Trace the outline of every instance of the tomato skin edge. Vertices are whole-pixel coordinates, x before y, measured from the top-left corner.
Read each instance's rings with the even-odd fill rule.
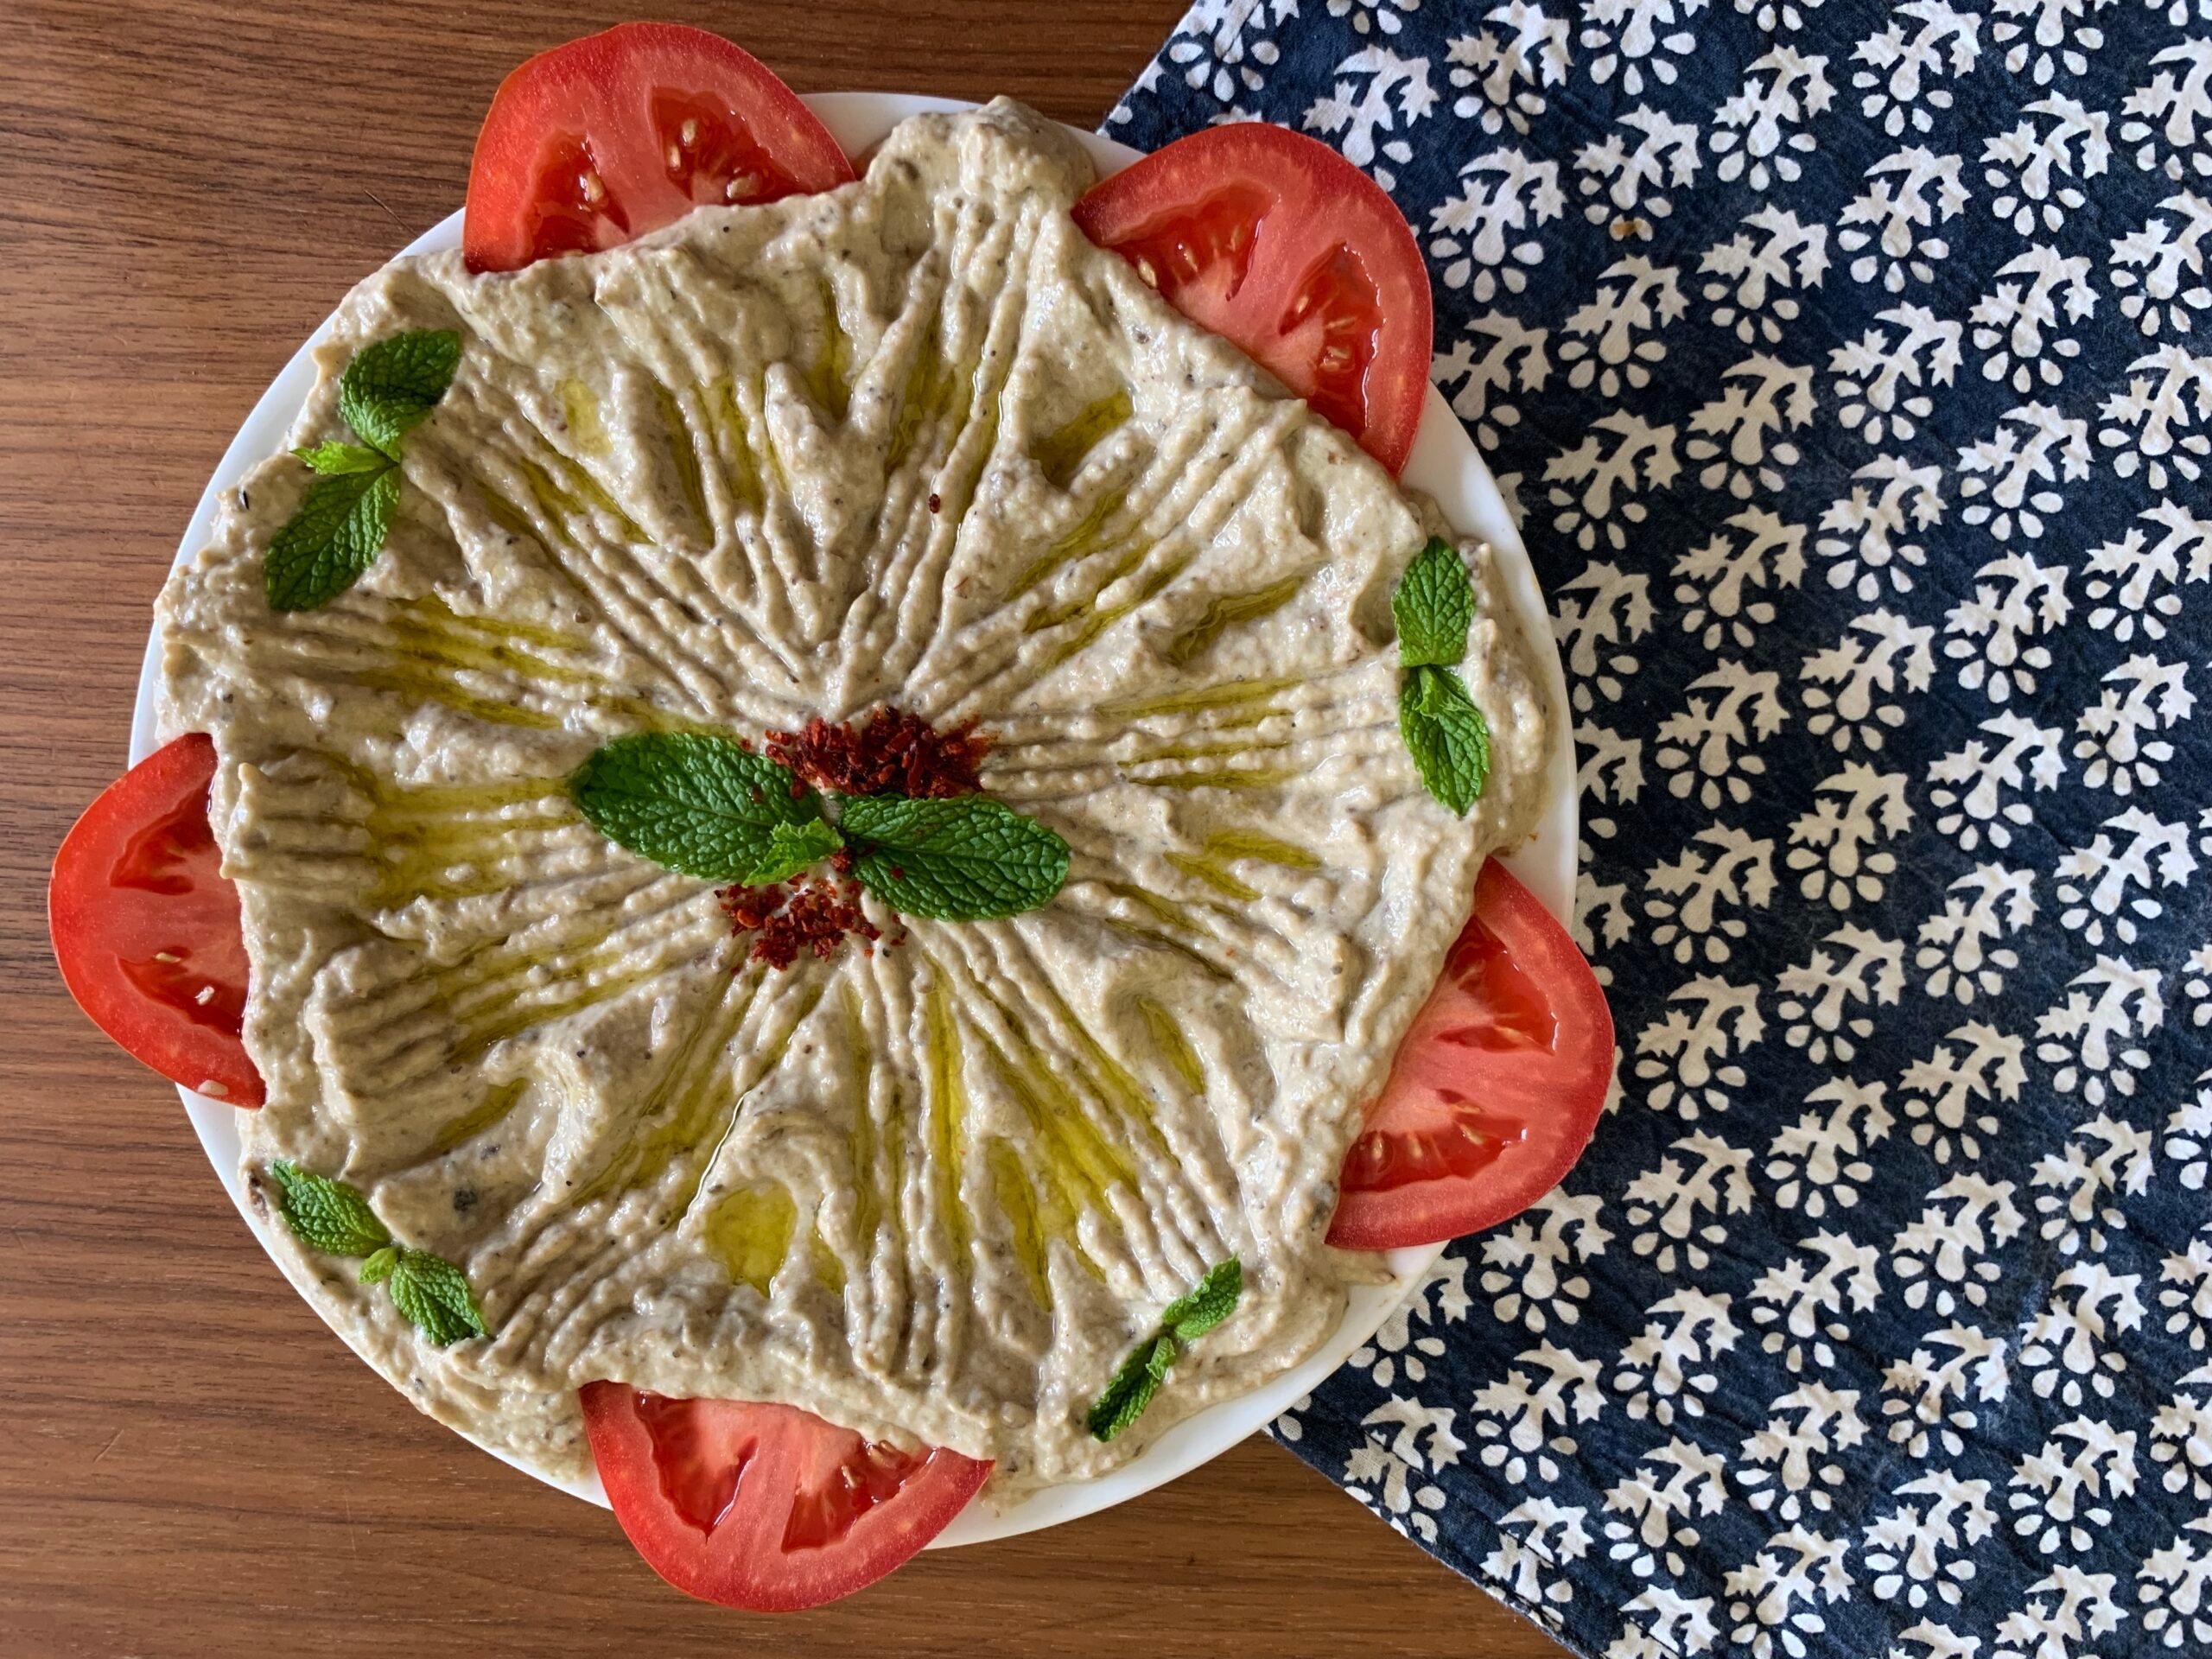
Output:
[[[256,1109],[265,1101],[265,1084],[240,1043],[216,1039],[194,1028],[185,1031],[146,1013],[143,1000],[130,993],[116,976],[97,972],[92,959],[106,944],[115,916],[111,877],[121,841],[143,826],[139,809],[180,804],[195,789],[204,794],[216,767],[215,747],[208,735],[194,732],[173,740],[114,780],[85,808],[57,848],[49,875],[48,902],[49,942],[63,985],[91,1022],[137,1061],[184,1089],[201,1092],[204,1083],[218,1083],[226,1092],[206,1096],[242,1109]]]
[[[530,170],[540,156],[542,86],[567,94],[576,123],[607,113],[614,87],[633,57],[694,55],[766,94],[770,124],[810,194],[853,181],[859,176],[833,135],[798,95],[761,60],[721,35],[685,24],[632,21],[548,48],[512,68],[495,88],[474,143],[464,206],[463,255],[467,269],[478,275],[516,271],[537,262],[514,222],[527,205]],[[637,134],[621,132],[599,134],[609,154],[637,149]],[[624,242],[660,227],[654,224],[631,233]]]
[[[1203,129],[1175,140],[1091,188],[1072,210],[1078,226],[1096,245],[1118,251],[1175,209],[1192,207],[1205,185],[1217,180],[1226,185],[1248,175],[1263,181],[1298,175],[1315,195],[1351,204],[1360,216],[1361,246],[1355,251],[1402,293],[1377,298],[1400,328],[1419,327],[1421,339],[1399,346],[1414,356],[1396,397],[1368,399],[1363,431],[1348,435],[1395,476],[1403,471],[1424,416],[1433,346],[1434,321],[1431,280],[1417,234],[1393,199],[1365,171],[1318,137],[1269,123],[1240,122]],[[1267,363],[1265,354],[1206,319],[1192,318],[1231,340],[1288,385],[1292,377]],[[1179,188],[1147,200],[1146,193],[1171,180]]]
[[[924,1519],[873,1560],[862,1562],[861,1575],[848,1581],[830,1560],[805,1564],[833,1570],[794,1573],[780,1580],[770,1573],[741,1583],[715,1573],[715,1564],[703,1542],[680,1560],[665,1550],[653,1526],[667,1527],[650,1435],[632,1404],[638,1392],[626,1384],[599,1381],[578,1391],[594,1457],[617,1522],[645,1564],[670,1586],[707,1604],[761,1614],[806,1611],[864,1590],[903,1567],[961,1512],[988,1478],[995,1465],[935,1447],[916,1474],[929,1482]],[[804,1417],[796,1408],[772,1408]],[[846,1433],[815,1419],[825,1430]]]
[[[1570,1006],[1584,1023],[1574,1037],[1574,1049],[1590,1074],[1567,1079],[1582,1084],[1576,1106],[1583,1120],[1529,1172],[1485,1193],[1479,1181],[1454,1202],[1456,1182],[1437,1181],[1407,1189],[1404,1200],[1394,1205],[1364,1193],[1342,1193],[1326,1240],[1334,1248],[1370,1251],[1437,1246],[1498,1225],[1521,1213],[1558,1186],[1584,1155],[1604,1116],[1616,1065],[1615,1030],[1610,1004],[1567,929],[1493,857],[1479,874],[1468,926],[1471,928],[1490,904],[1502,905],[1527,929],[1524,942],[1548,957],[1548,986],[1580,992]],[[1392,1077],[1422,1021],[1419,1014],[1393,1058]],[[1379,1096],[1361,1133],[1365,1134],[1385,1103]]]

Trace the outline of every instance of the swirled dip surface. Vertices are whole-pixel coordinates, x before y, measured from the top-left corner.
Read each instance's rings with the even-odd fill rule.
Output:
[[[1464,548],[1480,602],[1464,675],[1496,733],[1489,791],[1464,820],[1428,797],[1399,739],[1390,591],[1438,521],[1345,438],[1080,236],[1067,213],[1090,169],[1057,129],[1005,102],[903,124],[855,187],[762,207],[706,210],[627,248],[477,277],[454,254],[396,260],[349,296],[295,441],[342,438],[334,377],[359,346],[409,327],[461,330],[462,364],[442,404],[406,443],[400,516],[374,569],[327,608],[278,616],[263,599],[263,556],[310,480],[283,456],[257,468],[162,599],[164,729],[213,734],[215,831],[242,893],[253,976],[245,1034],[270,1103],[244,1121],[248,1178],[280,1157],[359,1185],[401,1239],[464,1266],[496,1336],[435,1351],[352,1270],[270,1230],[290,1277],[423,1410],[557,1475],[588,1466],[574,1390],[607,1377],[671,1394],[781,1400],[866,1432],[997,1459],[997,1496],[1103,1471],[1201,1403],[1254,1387],[1314,1348],[1372,1264],[1324,1245],[1339,1160],[1465,913],[1480,858],[1534,824],[1550,734],[1539,682],[1485,548]],[[710,887],[615,848],[575,814],[562,781],[601,742],[641,728],[701,727],[749,737],[887,703],[993,734],[982,786],[1071,843],[1071,877],[1049,906],[1003,922],[906,923],[904,940],[774,971],[747,961]],[[1187,1357],[1137,1430],[1107,1446],[1085,1433],[1084,1411],[1164,1305],[1228,1255],[1245,1264],[1241,1307]]]

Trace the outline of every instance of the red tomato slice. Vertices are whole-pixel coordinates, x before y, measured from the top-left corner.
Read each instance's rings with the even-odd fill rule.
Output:
[[[761,203],[850,182],[856,175],[833,137],[791,91],[759,60],[717,35],[677,24],[638,22],[622,25],[535,55],[510,73],[499,87],[477,140],[466,203],[463,251],[472,270],[513,270],[541,258],[611,247],[675,221],[701,204]]]
[[[982,1485],[993,1466],[939,1447],[910,1454],[790,1407],[706,1399],[681,1401],[604,1381],[585,1386],[580,1396],[594,1455],[617,1520],[648,1565],[673,1586],[705,1600],[756,1611],[794,1611],[823,1605],[873,1584],[901,1565],[952,1521]]]
[[[212,739],[196,733],[176,739],[110,785],[75,823],[55,855],[49,887],[49,931],[64,981],[84,1012],[133,1057],[178,1084],[244,1108],[263,1104],[264,1084],[240,1040],[249,975],[237,890],[220,873],[220,856],[207,817],[207,798],[217,760]]]
[[[1403,466],[1420,423],[1432,350],[1433,322],[1428,274],[1414,232],[1387,192],[1322,142],[1272,124],[1243,123],[1203,130],[1175,142],[1092,188],[1074,207],[1076,221],[1093,243],[1124,254],[1166,300],[1192,320],[1233,341],[1394,473]]]
[[[1520,1211],[1558,1184],[1586,1147],[1604,1106],[1613,1068],[1613,1026],[1604,995],[1567,931],[1493,858],[1478,878],[1473,914],[1447,956],[1444,971],[1399,1048],[1385,1087],[1341,1168],[1339,1204],[1327,1239],[1342,1249],[1379,1249],[1435,1243],[1492,1226]]]

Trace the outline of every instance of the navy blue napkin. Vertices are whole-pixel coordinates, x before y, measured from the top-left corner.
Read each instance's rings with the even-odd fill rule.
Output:
[[[2212,1651],[2212,0],[1204,0],[1109,119],[1109,134],[1147,149],[1211,122],[1262,118],[1323,137],[1391,189],[1431,258],[1437,380],[1516,503],[1573,686],[1586,833],[1576,931],[1609,988],[1621,1043],[1618,1101],[1566,1186],[1515,1223],[1453,1246],[1414,1303],[1275,1433],[1391,1524],[1587,1655],[2047,1659]]]

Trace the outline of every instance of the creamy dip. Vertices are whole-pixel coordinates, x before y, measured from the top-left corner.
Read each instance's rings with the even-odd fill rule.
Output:
[[[906,122],[855,186],[765,207],[705,210],[626,248],[480,277],[454,253],[395,260],[347,296],[294,442],[342,438],[335,376],[359,346],[408,328],[457,328],[465,349],[451,390],[406,444],[399,517],[369,575],[322,610],[273,614],[263,597],[263,556],[311,480],[289,456],[256,468],[162,599],[163,732],[213,734],[214,830],[241,893],[252,976],[245,1034],[269,1103],[242,1120],[249,1181],[278,1157],[358,1185],[401,1240],[463,1266],[495,1335],[434,1350],[344,1262],[264,1224],[290,1278],[423,1410],[556,1477],[588,1468],[575,1390],[605,1377],[670,1394],[785,1401],[864,1433],[996,1459],[995,1498],[1103,1472],[1199,1405],[1258,1386],[1315,1348],[1377,1263],[1325,1246],[1339,1161],[1465,914],[1480,859],[1527,835],[1540,810],[1551,716],[1490,550],[1463,544],[1479,605],[1463,674],[1495,734],[1489,789],[1465,819],[1428,797],[1398,736],[1391,589],[1440,518],[1232,346],[1182,319],[1068,216],[1091,170],[1063,132],[1003,99],[979,112]],[[710,886],[617,849],[575,812],[562,781],[601,742],[642,728],[701,728],[748,737],[888,704],[993,734],[982,787],[1068,840],[1072,873],[1052,904],[1003,922],[903,922],[868,901],[887,942],[777,971],[747,961]],[[1084,1412],[1166,1304],[1232,1255],[1246,1275],[1237,1312],[1192,1349],[1135,1430],[1102,1446]]]

